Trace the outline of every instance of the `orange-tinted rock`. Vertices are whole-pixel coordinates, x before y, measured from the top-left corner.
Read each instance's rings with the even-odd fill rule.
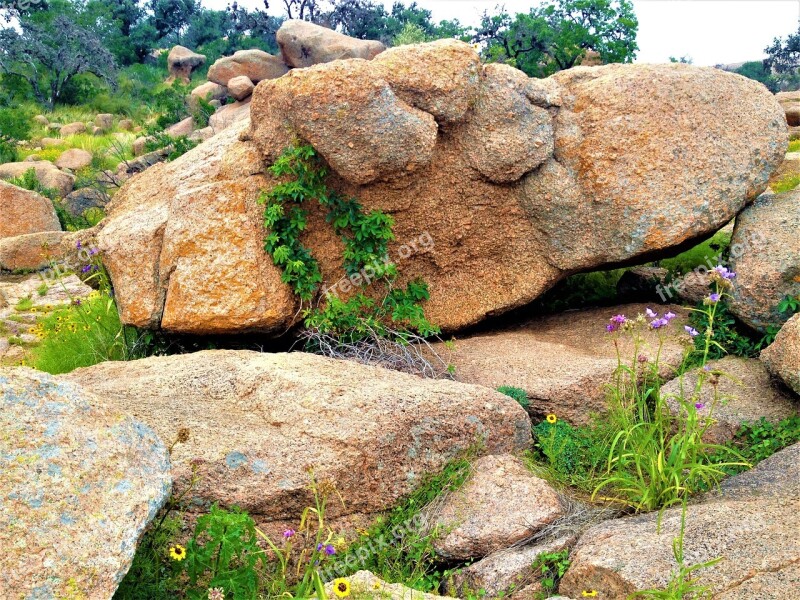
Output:
[[[766,365],[770,372],[781,379],[798,394],[800,394],[800,314],[797,314],[787,321],[780,330],[772,344],[762,351],[760,358]]]
[[[316,24],[301,20],[294,20],[290,19],[283,22],[276,34],[276,38],[285,64],[291,67],[307,67],[336,60],[356,58],[370,60],[386,49],[385,45],[378,41],[356,39]]]
[[[261,50],[255,49],[237,51],[233,56],[220,58],[209,69],[208,76],[209,82],[214,82],[223,86],[228,86],[229,81],[235,77],[246,76],[255,84],[263,80],[279,78],[289,70],[280,57],[271,55]]]
[[[0,239],[45,231],[60,231],[61,227],[51,201],[35,192],[28,191],[0,180],[0,212],[3,216],[0,220]]]
[[[44,231],[46,232],[33,233],[12,237],[0,238],[0,270],[14,271],[19,270],[37,270],[45,268],[53,261],[63,258],[64,254],[60,246],[62,240],[66,233],[61,231]]]
[[[75,178],[74,176],[60,170],[52,163],[43,159],[42,161],[7,163],[0,165],[0,179],[7,179],[23,177],[27,171],[33,169],[36,178],[42,187],[55,191],[59,197],[64,197],[70,193],[73,189]]]

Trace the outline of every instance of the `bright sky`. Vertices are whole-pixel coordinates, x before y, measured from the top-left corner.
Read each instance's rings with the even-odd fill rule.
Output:
[[[640,48],[637,62],[666,62],[670,56],[691,56],[697,65],[710,65],[763,59],[763,50],[776,37],[784,37],[797,29],[800,22],[800,0],[632,0],[639,22],[638,44]],[[477,23],[482,12],[487,9],[491,10],[500,2],[511,12],[526,12],[535,2],[526,0],[418,0],[418,4],[432,11],[435,21],[457,18],[463,23],[473,25]],[[230,0],[202,0],[205,7],[223,9]],[[263,0],[239,0],[239,4],[250,8],[263,7]],[[281,14],[282,0],[270,0],[270,13]],[[393,0],[383,0],[389,8]]]

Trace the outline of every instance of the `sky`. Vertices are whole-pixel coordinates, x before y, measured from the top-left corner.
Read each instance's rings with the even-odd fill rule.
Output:
[[[639,20],[638,44],[640,48],[636,62],[667,62],[670,56],[690,56],[696,65],[728,64],[764,58],[763,50],[776,37],[784,37],[797,29],[800,22],[800,0],[633,0],[634,9]],[[457,18],[464,24],[476,25],[481,13],[487,9],[491,10],[499,3],[503,3],[509,12],[527,12],[538,0],[418,0],[418,4],[432,11],[435,21]],[[230,0],[203,0],[203,5],[209,8],[223,9]],[[263,8],[263,0],[239,0],[239,4],[251,8]],[[282,0],[270,0],[270,13],[281,14]],[[394,0],[383,0],[389,8]]]

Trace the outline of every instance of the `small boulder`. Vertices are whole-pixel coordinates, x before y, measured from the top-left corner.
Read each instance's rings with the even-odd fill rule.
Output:
[[[290,19],[283,22],[275,35],[285,64],[292,68],[305,67],[337,60],[357,58],[370,60],[385,50],[385,45],[378,41],[356,39],[327,28],[306,21]]]
[[[173,138],[188,136],[194,131],[195,125],[193,118],[190,116],[175,124],[169,127],[165,131],[166,134]]]
[[[70,169],[72,172],[87,167],[91,164],[93,157],[91,153],[87,151],[75,148],[64,151],[55,162],[56,167],[60,169]]]
[[[799,395],[800,393],[800,314],[796,314],[786,322],[778,333],[773,343],[761,352],[760,358],[772,374],[780,378]]]
[[[103,131],[110,131],[113,127],[114,115],[105,113],[96,115],[94,122],[95,126]]]
[[[66,233],[62,231],[45,231],[17,236],[0,238],[0,270],[14,271],[19,270],[38,270],[46,268],[53,262],[65,257],[60,245]]]
[[[209,125],[215,134],[237,123],[248,119],[250,115],[250,98],[243,101],[225,105],[216,111],[209,119]]]
[[[146,137],[137,137],[132,144],[132,151],[134,156],[140,156],[146,152],[146,145],[148,141]]]
[[[612,381],[619,362],[614,340],[604,329],[612,315],[623,314],[632,319],[645,312],[647,305],[635,304],[615,307],[574,311],[537,318],[507,330],[474,335],[457,340],[451,355],[444,345],[435,343],[434,348],[455,366],[455,378],[460,381],[481,385],[494,389],[501,386],[514,386],[526,390],[530,403],[529,411],[537,416],[552,413],[569,422],[581,424],[590,422],[591,414],[606,412],[606,388]],[[663,376],[669,376],[682,364],[688,338],[682,327],[688,323],[686,310],[674,305],[657,307],[662,314],[671,311],[678,316],[661,332],[665,339],[660,358]],[[655,330],[644,331],[639,354],[648,361],[655,360],[659,339]],[[623,364],[631,364],[636,360],[633,342],[629,336],[621,335],[618,341]]]
[[[432,525],[442,533],[434,538],[433,544],[438,556],[448,560],[466,560],[480,558],[524,541],[543,527],[564,514],[564,508],[558,494],[546,481],[534,476],[520,459],[509,455],[484,456],[474,463],[472,473],[463,487],[446,497],[443,503],[432,516]]]
[[[103,403],[84,388],[26,368],[0,369],[0,437],[4,445],[0,457],[0,504],[3,508],[0,514],[0,595],[5,598],[111,598],[131,564],[141,534],[170,496],[171,484],[168,451],[151,429]]]
[[[708,362],[702,387],[698,390],[699,370],[688,371],[680,378],[676,378],[662,386],[661,390],[673,412],[679,412],[681,401],[696,405],[701,421],[712,413],[712,424],[702,438],[708,443],[723,444],[731,440],[744,422],[755,424],[763,417],[773,423],[797,414],[800,410],[800,403],[789,392],[772,380],[766,367],[760,360],[728,356],[721,359]]]
[[[61,137],[69,137],[67,136],[83,133],[85,133],[87,128],[85,124],[81,122],[75,122],[63,126],[59,129]]]
[[[70,193],[64,200],[64,204],[68,211],[74,216],[82,216],[88,210],[94,208],[104,209],[109,200],[107,193],[98,189],[92,188],[81,188]]]
[[[41,139],[40,143],[43,148],[45,148],[62,144],[64,142],[60,139],[56,138],[45,137]]]
[[[255,84],[263,80],[279,78],[289,70],[280,57],[271,55],[259,49],[239,50],[233,56],[220,58],[212,65],[208,72],[208,80],[223,86],[228,86],[230,79],[241,76],[246,76]]]
[[[551,540],[538,542],[532,545],[511,547],[494,553],[454,573],[450,585],[453,589],[448,591],[459,597],[466,597],[469,592],[477,590],[484,590],[487,598],[506,597],[509,589],[520,590],[542,579],[542,573],[533,569],[534,562],[540,555],[560,552],[572,546],[576,540],[574,536],[563,536]]]
[[[731,267],[737,274],[731,294],[730,309],[733,314],[753,328],[764,331],[770,326],[779,327],[787,320],[788,315],[778,310],[779,303],[787,296],[800,296],[800,202],[800,188],[781,194],[763,195],[738,215],[730,247]]]
[[[527,414],[511,399],[489,389],[449,381],[429,379],[300,352],[277,353],[219,350],[122,362],[106,362],[61,376],[93,390],[109,407],[129,413],[153,427],[164,440],[175,440],[180,428],[189,428],[190,440],[172,449],[173,475],[182,489],[196,472],[200,479],[191,492],[191,505],[201,507],[215,502],[237,505],[268,522],[299,514],[313,499],[309,489],[308,466],[313,465],[317,481],[333,480],[346,499],[345,505],[330,503],[328,517],[383,511],[414,489],[425,474],[437,471],[481,438],[485,453],[507,453],[523,449],[532,441]],[[175,403],[175,390],[181,390],[182,401]]]
[[[118,128],[122,131],[132,131],[134,124],[132,120],[128,119],[121,119],[118,125]]]
[[[194,52],[180,45],[175,45],[168,54],[167,61],[170,81],[178,80],[187,83],[190,81],[192,72],[198,67],[204,64],[206,60],[205,56]]]
[[[231,96],[237,101],[241,101],[251,96],[255,85],[246,75],[243,75],[231,78],[228,82],[228,90]]]
[[[61,227],[54,208],[52,202],[48,199],[35,192],[26,190],[0,180],[0,213],[3,217],[0,221],[0,239],[47,231],[60,231]]]
[[[49,124],[49,119],[43,115],[40,114],[33,117],[33,121],[38,124],[46,128]]]
[[[224,99],[227,95],[227,91],[225,87],[214,82],[208,81],[193,89],[190,95],[190,102],[196,102],[196,99],[200,98],[207,101],[218,100]]]

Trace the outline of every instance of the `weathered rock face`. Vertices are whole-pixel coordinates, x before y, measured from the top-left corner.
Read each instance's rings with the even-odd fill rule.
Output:
[[[75,216],[81,216],[88,210],[94,208],[104,208],[109,199],[108,195],[103,191],[92,188],[82,188],[69,194],[64,200],[64,205],[70,213]]]
[[[104,363],[63,376],[91,388],[112,407],[125,410],[153,427],[164,440],[175,440],[180,427],[190,429],[190,440],[173,448],[172,457],[176,486],[185,486],[196,463],[200,480],[192,493],[203,506],[215,501],[238,505],[268,521],[296,517],[310,502],[308,467],[313,466],[316,479],[334,481],[347,504],[330,503],[330,516],[382,510],[413,489],[425,473],[438,470],[483,436],[487,453],[506,453],[530,444],[530,424],[526,414],[512,399],[488,389],[446,381],[428,380],[383,369],[301,353],[267,354],[245,351],[207,351],[179,356],[153,358],[124,363]],[[174,390],[180,390],[181,402],[175,402]]]
[[[167,59],[170,80],[179,80],[185,83],[189,82],[192,72],[198,67],[205,64],[206,56],[194,52],[180,45],[176,45],[169,52]]]
[[[190,95],[190,102],[194,99],[200,98],[208,101],[224,99],[227,95],[227,89],[222,85],[209,81],[208,81],[193,89]]]
[[[425,314],[448,332],[529,303],[571,272],[649,257],[719,229],[764,188],[770,172],[781,160],[786,146],[786,126],[780,106],[761,85],[722,71],[681,65],[616,65],[574,69],[545,80],[531,80],[503,66],[478,66],[474,49],[457,41],[395,49],[373,60],[340,61],[292,71],[282,78],[260,82],[252,95],[250,142],[233,135],[215,136],[210,149],[198,148],[162,169],[147,172],[142,183],[127,185],[107,220],[106,231],[131,237],[115,243],[105,234],[112,277],[118,289],[151,290],[134,298],[124,291],[118,297],[126,319],[133,305],[151,305],[146,323],[153,327],[170,295],[171,263],[159,263],[163,241],[188,249],[196,246],[187,229],[169,227],[166,236],[141,235],[130,227],[142,217],[130,213],[142,205],[159,207],[165,224],[175,219],[207,232],[224,217],[244,225],[213,232],[221,247],[243,244],[253,248],[248,267],[259,275],[223,292],[225,282],[240,278],[217,254],[196,252],[192,269],[203,273],[203,284],[193,290],[191,316],[170,326],[191,332],[269,330],[289,326],[296,312],[279,270],[262,254],[263,224],[255,203],[260,188],[268,188],[276,182],[258,170],[221,176],[211,157],[244,153],[269,163],[297,136],[312,143],[333,168],[329,184],[344,194],[357,197],[367,210],[379,209],[393,215],[396,241],[390,244],[390,257],[400,262],[400,285],[421,276],[432,290]],[[341,279],[341,241],[331,232],[320,207],[309,205],[309,226],[301,241],[315,253],[327,284]],[[213,207],[214,218],[182,208],[205,196],[210,188],[238,202],[206,199]],[[138,257],[147,256],[148,269],[127,271],[115,253],[125,246]],[[226,294],[238,313],[228,318],[216,303]],[[253,294],[276,310],[267,321]],[[257,259],[264,270],[251,269]]]
[[[0,221],[0,239],[47,231],[60,231],[61,227],[52,204],[48,199],[35,192],[23,189],[0,180],[0,211],[3,217]]]
[[[545,525],[564,515],[564,509],[557,493],[547,482],[534,476],[517,457],[506,455],[496,455],[479,458],[473,465],[473,472],[462,488],[448,496],[433,516],[433,526],[441,528],[441,535],[436,537],[433,543],[437,554],[445,559],[462,561],[483,557],[529,538]]]
[[[237,102],[223,106],[212,115],[209,120],[209,126],[215,134],[235,124],[249,119],[250,113],[250,101],[248,97],[245,101]]]
[[[69,194],[73,189],[75,178],[74,176],[59,170],[54,164],[48,161],[34,161],[32,162],[26,162],[8,163],[0,165],[0,179],[8,179],[22,177],[28,170],[33,169],[37,179],[42,186],[56,191],[59,196],[63,197]]]
[[[0,596],[7,598],[110,598],[131,564],[137,542],[144,528],[169,497],[171,486],[167,449],[149,428],[102,403],[76,384],[56,381],[53,377],[27,369],[0,369],[0,467],[4,476],[0,479],[0,546]]]
[[[254,83],[245,75],[241,75],[230,79],[228,83],[228,90],[230,94],[235,100],[240,101],[246,99],[251,95],[254,88]]]
[[[280,58],[258,49],[236,51],[232,56],[220,58],[210,68],[208,74],[209,81],[224,86],[228,86],[230,80],[236,77],[247,76],[254,84],[263,80],[279,78],[289,70]]]
[[[750,471],[724,482],[720,493],[699,504],[690,505],[687,512],[684,548],[687,564],[692,565],[722,557],[720,562],[694,574],[700,577],[703,585],[709,585],[716,600],[784,600],[788,594],[800,588],[800,539],[797,535],[800,522],[800,443],[771,456]],[[672,551],[672,540],[680,533],[681,507],[663,511],[660,534],[657,525],[660,516],[657,512],[608,521],[593,527],[581,538],[571,554],[571,565],[561,582],[559,592],[580,599],[583,590],[597,590],[599,599],[623,600],[636,590],[664,587],[676,566]]]
[[[800,93],[796,91],[792,92],[780,92],[776,94],[776,98],[784,109],[787,122],[790,127],[795,127],[800,126]]]
[[[606,411],[606,387],[613,382],[618,363],[614,339],[605,331],[611,315],[622,314],[632,319],[645,312],[646,305],[634,304],[616,307],[575,311],[539,318],[509,330],[476,335],[456,340],[453,352],[449,355],[445,346],[439,343],[433,347],[454,365],[456,380],[481,385],[494,389],[501,386],[514,386],[525,390],[529,398],[531,412],[538,415],[552,413],[572,423],[588,423],[592,414]],[[656,308],[663,313],[670,310],[678,316],[663,332],[665,342],[660,355],[663,376],[669,376],[682,363],[688,340],[683,328],[687,322],[685,309],[669,305]],[[655,331],[644,332],[640,353],[650,361],[654,361],[658,348],[659,338]],[[618,341],[622,362],[629,366],[636,362],[633,340],[623,334]]]
[[[59,131],[62,137],[66,137],[86,132],[86,125],[81,122],[75,122],[62,126]]]
[[[794,316],[782,327],[773,343],[761,352],[760,358],[766,365],[770,372],[779,377],[797,393],[800,394],[800,314]]]
[[[800,295],[800,190],[793,190],[782,194],[764,195],[738,215],[731,243],[731,267],[737,274],[734,284],[730,306],[731,312],[752,327],[764,331],[770,326],[780,327],[787,319],[787,315],[778,310],[778,305],[787,295],[794,297]]]
[[[113,127],[114,115],[107,113],[102,113],[95,116],[94,125],[103,131],[110,131]]]
[[[710,361],[707,365],[711,374],[706,374],[702,387],[697,389],[698,371],[689,371],[680,379],[674,379],[666,384],[661,389],[672,410],[679,411],[679,399],[699,405],[698,414],[702,419],[712,414],[713,423],[704,436],[705,442],[721,444],[731,440],[743,422],[756,423],[763,417],[774,423],[800,412],[800,401],[772,380],[764,364],[759,360],[728,356],[720,360]]]
[[[14,271],[19,270],[37,270],[47,267],[51,260],[58,260],[64,256],[59,245],[67,232],[57,231],[46,231],[12,237],[0,238],[0,270]]]
[[[280,48],[284,63],[290,67],[307,67],[336,60],[356,58],[370,60],[387,48],[382,43],[377,41],[356,39],[327,28],[306,21],[290,19],[284,22],[276,33],[277,42]]]

